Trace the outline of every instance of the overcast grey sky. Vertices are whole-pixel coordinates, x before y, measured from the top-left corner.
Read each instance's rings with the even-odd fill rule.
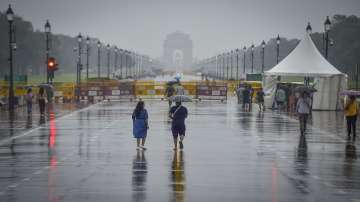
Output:
[[[32,22],[35,28],[43,30],[43,26],[46,19],[50,20],[54,33],[60,33],[75,36],[79,32],[100,38],[103,42],[113,44],[123,48],[129,49],[155,57],[162,56],[162,44],[167,34],[178,30],[191,35],[194,45],[194,56],[200,58],[211,56],[221,51],[244,46],[253,43],[257,44],[279,34],[291,38],[301,38],[304,33],[304,29],[308,21],[312,22],[314,32],[323,30],[324,16],[338,14],[355,15],[360,16],[360,0],[0,0],[0,8],[4,11],[9,3],[13,4],[15,13]]]

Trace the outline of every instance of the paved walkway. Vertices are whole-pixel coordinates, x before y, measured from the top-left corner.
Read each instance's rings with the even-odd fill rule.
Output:
[[[167,120],[167,103],[158,101],[145,101],[150,117],[150,129],[146,145],[148,149],[144,152],[135,150],[135,141],[132,137],[131,113],[136,103],[122,102],[102,103],[56,118],[52,115],[39,127],[23,131],[10,132],[17,124],[2,130],[1,135],[12,133],[9,138],[0,140],[0,201],[74,201],[78,202],[119,201],[242,201],[342,201],[360,201],[360,164],[356,157],[356,144],[346,142],[341,113],[329,112],[314,113],[313,126],[309,128],[306,139],[300,138],[297,121],[289,116],[270,111],[259,113],[254,106],[254,112],[244,112],[231,99],[227,104],[216,102],[187,103],[189,114],[184,151],[173,152],[169,124]]]

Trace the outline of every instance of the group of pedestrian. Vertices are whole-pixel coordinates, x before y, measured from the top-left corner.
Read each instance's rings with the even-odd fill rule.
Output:
[[[242,109],[243,107],[244,111],[250,111],[252,107],[252,103],[254,95],[254,93],[255,95],[255,99],[259,107],[260,112],[261,111],[265,111],[264,99],[265,95],[262,88],[260,88],[256,91],[256,95],[255,92],[255,90],[249,84],[242,84],[244,85],[239,85],[237,89],[236,88],[236,92],[238,100],[238,104],[242,104]]]
[[[45,115],[45,108],[47,100],[47,98],[45,90],[42,86],[41,88],[40,86],[37,99],[39,107],[41,117]],[[28,116],[29,115],[31,115],[32,111],[34,95],[33,96],[32,89],[30,88],[28,88],[25,98],[27,109]]]
[[[254,92],[254,89],[250,86],[252,85],[245,84],[243,85],[239,85],[239,86],[236,91],[237,96],[238,100],[238,104],[242,103],[242,107],[244,110],[245,111],[250,111],[252,106],[252,100]]]
[[[174,150],[177,150],[178,146],[182,149],[184,148],[183,140],[184,140],[186,128],[185,124],[185,120],[188,114],[187,107],[183,106],[181,101],[176,101],[176,104],[170,108],[169,112],[169,116],[172,121],[171,129],[173,138],[174,146]],[[147,136],[147,132],[149,129],[149,124],[148,120],[149,118],[146,108],[145,110],[145,105],[144,101],[139,101],[137,104],[135,109],[132,115],[133,125],[133,135],[135,139],[136,137],[137,143],[137,148],[138,150],[142,149],[146,151],[145,142]]]

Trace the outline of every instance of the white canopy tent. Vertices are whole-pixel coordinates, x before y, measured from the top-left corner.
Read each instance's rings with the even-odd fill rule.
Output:
[[[313,109],[318,110],[337,110],[341,109],[339,93],[347,88],[347,76],[339,71],[323,57],[314,44],[309,34],[306,34],[304,38],[290,54],[277,65],[264,73],[263,83],[265,94],[268,95],[266,102],[267,107],[271,107],[276,89],[277,80],[278,76],[285,77],[294,76],[299,77],[309,77],[314,78],[314,86],[317,90],[313,97]]]

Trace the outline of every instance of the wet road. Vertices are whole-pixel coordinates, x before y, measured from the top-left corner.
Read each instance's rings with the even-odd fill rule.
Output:
[[[356,149],[360,143],[353,144],[346,141],[342,114],[333,112],[315,112],[313,120],[305,139],[299,136],[298,122],[290,116],[270,111],[259,113],[255,106],[253,112],[245,112],[231,100],[227,104],[215,102],[185,103],[189,111],[189,117],[187,121],[187,135],[185,139],[183,151],[173,152],[169,124],[167,120],[167,103],[158,101],[145,101],[150,117],[150,126],[145,151],[136,151],[132,133],[131,112],[136,103],[123,102],[101,103],[61,116],[55,112],[39,124],[27,129],[26,124],[18,122],[7,123],[5,119],[1,119],[0,146],[0,201],[8,202],[17,201],[74,201],[78,202],[119,201],[260,201],[268,202],[287,201],[360,201],[360,166]],[[37,123],[39,119],[31,121]]]

